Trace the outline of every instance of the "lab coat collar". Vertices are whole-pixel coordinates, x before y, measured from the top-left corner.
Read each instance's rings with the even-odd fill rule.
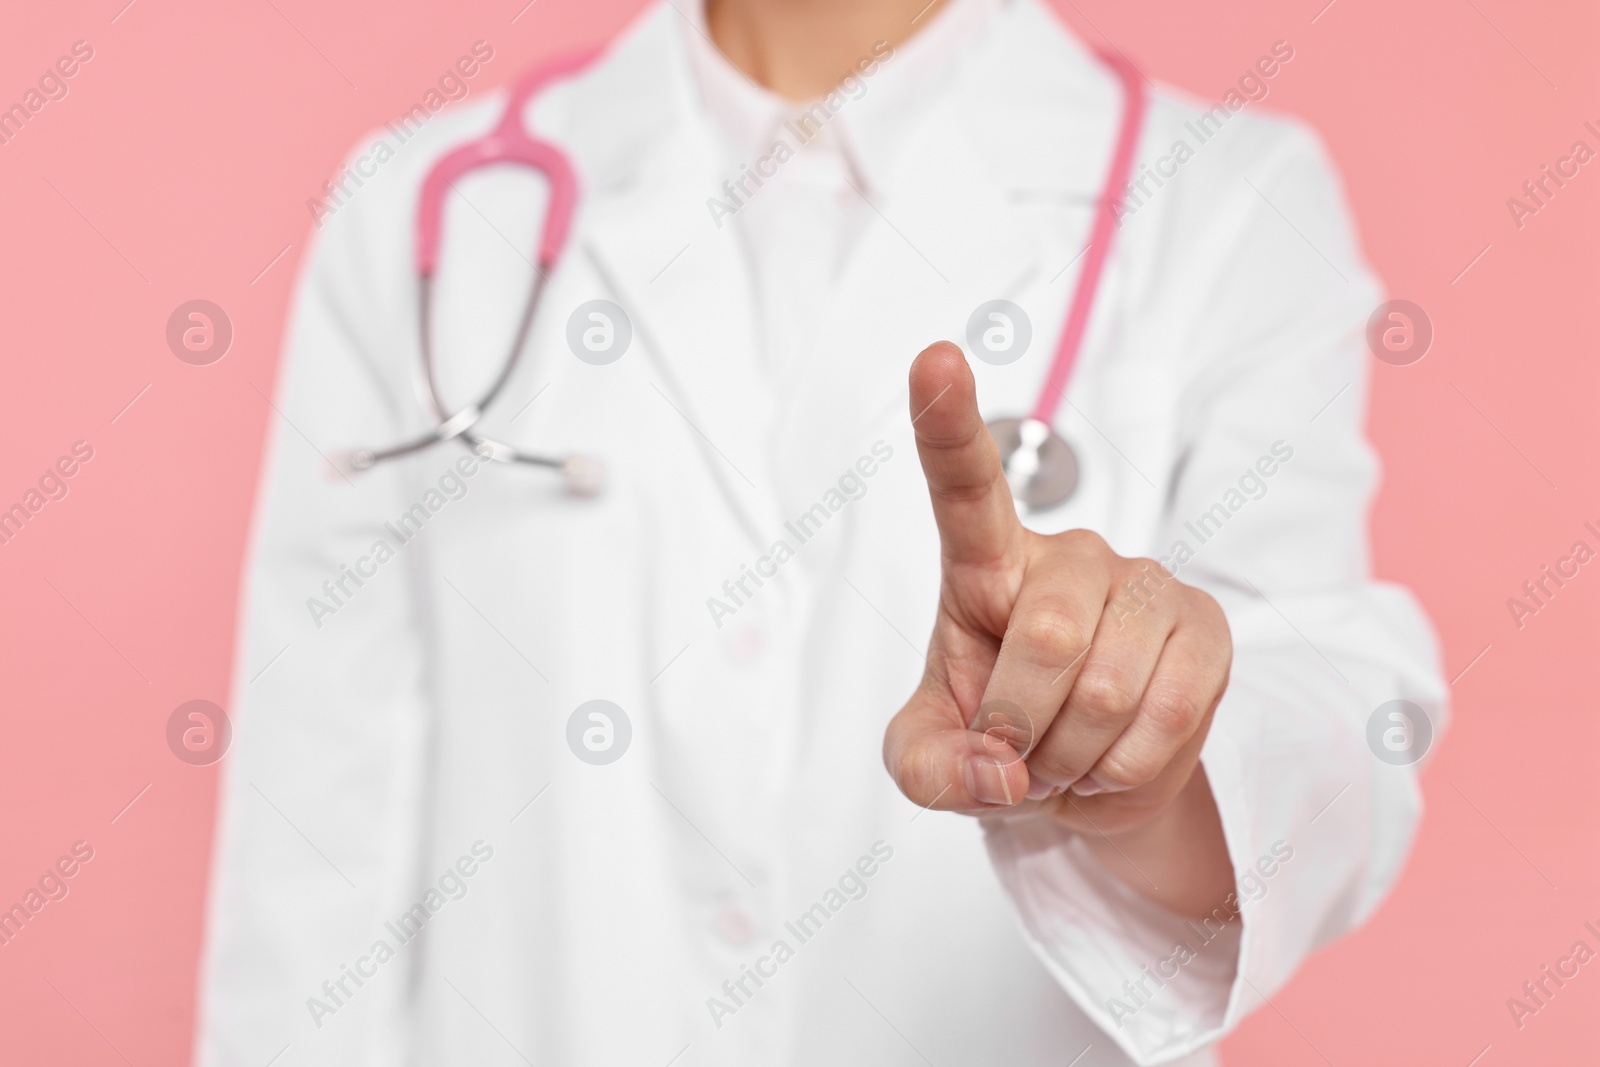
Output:
[[[779,431],[779,464],[791,481],[814,485],[895,420],[906,419],[906,372],[917,350],[941,338],[965,344],[969,316],[983,302],[1002,298],[1022,303],[1033,317],[1033,341],[1027,358],[993,377],[976,362],[986,413],[1023,414],[1031,407],[1042,385],[1082,262],[1081,256],[1122,115],[1118,82],[1055,16],[1034,0],[1012,0],[951,76],[944,104],[929,111],[885,173],[880,191],[865,194],[874,211],[838,286],[838,298],[815,344],[815,373],[804,376]],[[1082,369],[1104,338],[1118,287],[1114,252],[1083,347]]]
[[[915,60],[915,49],[932,46],[923,34],[912,38],[882,70],[883,79],[851,105],[847,118],[852,152],[858,155],[874,191],[887,192],[894,183],[925,183],[930,176],[915,165],[911,149],[918,133],[930,126],[959,129],[973,140],[959,147],[983,158],[998,190],[1092,196],[1099,191],[1121,107],[1117,83],[1068,27],[1037,0],[1003,0],[990,18],[973,9],[961,19],[976,37],[941,76],[895,78],[893,62]],[[690,18],[664,0],[649,8],[613,43],[573,95],[564,137],[578,158],[586,196],[619,188],[673,155],[687,126],[707,126],[684,35],[697,33]],[[940,93],[943,102],[907,124],[906,93]],[[716,135],[696,139],[696,152],[715,152]],[[938,16],[953,20],[960,9],[950,7]],[[529,127],[541,124],[530,114]]]
[[[817,136],[842,153],[857,183],[868,195],[881,190],[888,171],[923,115],[942,105],[942,97],[960,63],[971,53],[1008,0],[948,0],[925,20],[909,39],[891,48],[884,42],[859,58],[856,74],[842,79],[837,89],[814,101],[790,101],[751,80],[722,54],[711,38],[703,0],[673,6],[682,12],[681,30],[696,93],[728,148],[733,169],[768,156],[779,139],[798,151],[801,141],[793,132],[809,115],[830,114]]]
[[[955,146],[983,163],[997,191],[1006,196],[1028,191],[1092,197],[1099,193],[1121,113],[1121,100],[1117,81],[1062,20],[1037,0],[1011,0],[952,79],[955,84],[949,96],[950,128],[963,130],[970,139]],[[917,182],[923,177],[916,170],[901,166],[894,175],[895,182]]]
[[[948,0],[913,37],[895,47],[892,55],[866,80],[859,99],[851,100],[842,110],[837,123],[839,134],[863,181],[863,191],[870,196],[885,193],[892,175],[930,115],[952,106],[949,98],[962,78],[963,71],[974,64],[1013,0]]]
[[[582,245],[616,293],[659,369],[662,391],[694,427],[736,508],[756,539],[783,510],[774,483],[811,480],[840,457],[815,439],[818,425],[840,449],[853,449],[887,411],[903,407],[909,340],[887,333],[870,363],[862,365],[860,324],[877,321],[886,306],[919,329],[918,344],[942,336],[962,340],[967,315],[981,300],[1015,296],[1019,285],[1052,283],[1033,344],[1051,348],[1076,274],[1071,251],[1082,247],[1110,154],[1122,105],[1116,81],[1058,19],[1035,0],[1009,0],[940,87],[945,98],[904,135],[903,149],[878,159],[876,188],[858,190],[874,208],[826,315],[834,329],[853,333],[851,344],[831,343],[826,329],[819,332],[815,371],[784,404],[791,428],[774,430],[771,390],[754,359],[709,359],[707,352],[753,352],[756,335],[748,266],[734,225],[718,223],[708,208],[727,176],[716,130],[696,93],[679,12],[664,3],[647,10],[576,87],[565,125],[584,184],[578,224]],[[875,113],[864,108],[856,126],[866,147]]]

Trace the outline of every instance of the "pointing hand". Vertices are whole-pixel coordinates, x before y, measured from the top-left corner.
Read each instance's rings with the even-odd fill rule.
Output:
[[[922,682],[888,727],[884,747],[886,767],[904,794],[920,806],[978,814],[1046,814],[1080,830],[1113,833],[1135,829],[1156,819],[1190,783],[1211,718],[1227,684],[1232,656],[1231,636],[1222,610],[1208,594],[1181,583],[1153,560],[1121,558],[1095,533],[1079,529],[1047,536],[1027,530],[1018,518],[996,445],[978,412],[974,379],[959,348],[941,341],[922,352],[910,368],[910,394],[918,449],[942,544],[942,588]]]

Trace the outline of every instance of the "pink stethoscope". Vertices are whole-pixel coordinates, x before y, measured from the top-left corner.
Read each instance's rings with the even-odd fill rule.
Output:
[[[604,466],[597,459],[578,455],[548,456],[525,453],[473,430],[516,369],[548,277],[557,265],[568,238],[578,199],[576,172],[557,146],[528,134],[521,119],[529,101],[550,82],[585,69],[599,53],[595,50],[555,60],[526,74],[515,85],[500,120],[491,132],[450,152],[428,172],[422,187],[415,232],[415,269],[419,286],[419,323],[424,384],[436,427],[415,439],[380,450],[359,449],[343,454],[340,468],[351,473],[457,438],[487,461],[530,464],[560,471],[569,494],[595,496],[603,488]],[[452,413],[441,397],[434,365],[430,332],[432,291],[441,237],[444,201],[455,181],[480,168],[508,163],[542,173],[550,189],[538,246],[535,276],[502,370],[475,402]],[[1084,262],[1048,374],[1032,413],[1024,418],[998,418],[987,424],[1000,449],[1008,480],[1019,506],[1035,511],[1055,507],[1070,497],[1078,482],[1078,460],[1052,425],[1075,364],[1115,232],[1115,195],[1129,179],[1147,102],[1139,73],[1117,53],[1098,51],[1098,58],[1118,77],[1124,100],[1119,133],[1096,209]]]

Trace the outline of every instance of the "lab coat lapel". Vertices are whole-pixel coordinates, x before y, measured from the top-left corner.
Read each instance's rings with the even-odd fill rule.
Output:
[[[732,226],[717,227],[706,200],[721,182],[714,134],[696,102],[681,39],[664,6],[641,31],[642,63],[617,64],[628,83],[624,104],[648,116],[656,135],[647,147],[592,184],[579,225],[580,243],[613,298],[629,316],[641,357],[651,362],[651,383],[687,424],[685,428],[751,534],[771,525],[764,496],[770,489],[767,439],[770,428],[770,391],[754,358],[753,305],[746,259]]]
[[[1027,412],[1043,382],[1072,291],[1115,135],[1121,104],[1113,79],[1056,18],[1032,0],[1014,0],[965,58],[895,160],[880,167],[873,187],[859,190],[872,209],[818,343],[815,368],[783,415],[779,460],[785,472],[810,485],[843,467],[886,426],[906,417],[906,370],[917,351],[941,337],[967,346],[967,321],[980,304],[995,299],[1012,300],[1029,316],[1033,337],[1022,359],[1003,367],[972,361],[986,415]],[[871,137],[874,115],[865,108],[852,127],[860,137]]]

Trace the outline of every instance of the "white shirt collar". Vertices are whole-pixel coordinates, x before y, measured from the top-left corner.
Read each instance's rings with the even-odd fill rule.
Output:
[[[710,37],[705,16],[705,0],[690,0],[681,8],[690,66],[698,93],[729,151],[732,164],[752,163],[770,154],[780,138],[795,149],[801,116],[821,105],[829,116],[825,123],[802,127],[821,130],[808,145],[841,153],[849,169],[871,188],[882,188],[898,152],[921,117],[930,112],[948,78],[949,70],[1007,0],[949,0],[908,40],[891,50],[886,58],[863,56],[869,71],[816,102],[798,105],[754,83],[718,50]]]

